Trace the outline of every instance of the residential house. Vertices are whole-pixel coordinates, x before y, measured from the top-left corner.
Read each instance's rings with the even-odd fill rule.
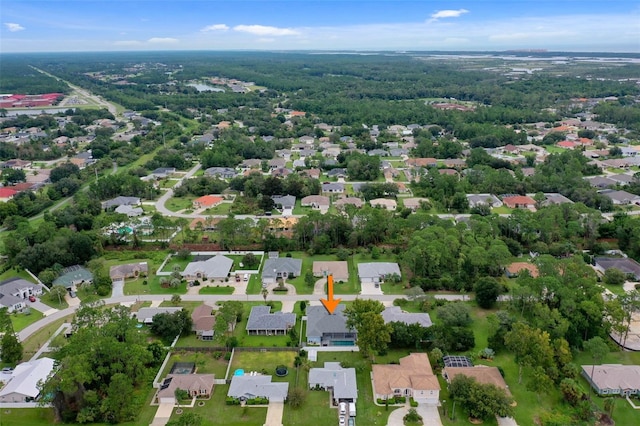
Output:
[[[347,177],[347,170],[344,168],[335,168],[330,170],[326,173],[328,177],[333,178],[343,178],[343,179]]]
[[[367,152],[367,155],[372,156],[389,156],[389,152],[385,150],[381,149],[374,149]]]
[[[228,277],[233,265],[233,260],[221,254],[218,254],[204,261],[196,261],[188,263],[185,269],[181,274],[187,281],[204,280],[224,280]]]
[[[502,198],[502,201],[505,206],[509,208],[516,209],[518,208],[534,210],[536,203],[531,197],[518,195],[514,195],[510,196],[506,196]]]
[[[176,169],[171,167],[162,167],[156,169],[152,171],[151,175],[156,179],[159,179],[166,178],[176,173]]]
[[[155,399],[156,403],[163,404],[175,404],[180,402],[176,400],[176,390],[180,389],[186,391],[190,398],[209,399],[212,395],[215,382],[215,374],[169,374],[163,381],[156,395]]]
[[[436,377],[433,373],[428,357],[426,353],[413,353],[400,359],[398,364],[376,364],[372,365],[372,373],[374,393],[376,399],[389,399],[398,396],[407,398],[412,397],[416,402],[435,405],[439,403],[439,396],[440,386]]]
[[[301,275],[302,260],[293,258],[270,258],[265,260],[262,273],[262,284],[272,284],[276,282],[278,278],[286,279],[289,277],[297,277]]]
[[[262,163],[262,160],[258,159],[246,159],[241,163],[240,167],[244,169],[251,169],[260,168]]]
[[[287,237],[289,238],[293,236],[293,231],[295,226],[298,222],[298,218],[294,217],[275,217],[269,219],[268,224],[268,230],[276,235],[276,236]]]
[[[544,200],[542,204],[544,206],[564,204],[573,204],[573,201],[572,201],[566,197],[561,194],[557,193],[546,193],[544,194],[545,198],[545,202]]]
[[[344,193],[345,185],[342,183],[323,182],[322,187],[322,193],[325,194],[340,194]]]
[[[9,160],[5,161],[7,162],[2,163],[2,168],[10,168],[18,170],[23,170],[21,169],[29,168],[32,166],[32,162],[27,160],[16,159],[13,159]]]
[[[265,335],[269,336],[274,335],[286,335],[293,326],[294,328],[296,321],[296,314],[292,313],[275,312],[271,313],[271,307],[261,305],[259,306],[253,306],[247,321],[246,330],[249,335]]]
[[[634,182],[636,178],[632,175],[623,173],[619,173],[617,174],[613,174],[607,177],[611,180],[622,186],[626,186]],[[18,189],[15,186],[14,189]]]
[[[0,281],[0,307],[6,307],[9,313],[22,310],[27,307],[27,301],[30,296],[39,296],[44,292],[44,287],[40,284],[35,284],[24,279],[16,277]]]
[[[409,313],[404,311],[398,306],[391,306],[384,309],[381,314],[386,324],[393,322],[400,322],[408,325],[417,324],[423,327],[431,327],[432,322],[428,313]]]
[[[406,162],[408,166],[416,168],[421,168],[436,167],[437,165],[437,160],[434,158],[409,158]]]
[[[286,160],[282,158],[275,158],[270,160],[269,161],[268,159],[267,164],[271,170],[283,168],[287,167],[286,166]]]
[[[464,367],[445,367],[443,370],[443,376],[448,383],[451,383],[456,376],[461,375],[474,379],[481,384],[490,384],[504,390],[509,397],[511,394],[509,388],[498,368],[492,366],[476,365],[478,366]]]
[[[306,176],[310,178],[316,179],[320,179],[321,172],[319,169],[313,168],[312,169],[308,169],[300,171],[299,174],[302,176]]]
[[[55,361],[49,357],[44,357],[34,360],[18,364],[11,374],[10,380],[0,391],[0,402],[5,403],[21,403],[37,401],[40,396],[40,384],[46,381],[49,376],[53,373],[55,365]]]
[[[329,197],[318,195],[311,195],[306,197],[302,198],[301,202],[301,206],[306,207],[311,207],[314,209],[324,210],[328,210],[330,206],[330,201]]]
[[[514,262],[507,266],[505,272],[507,277],[512,278],[516,277],[524,270],[528,271],[531,277],[536,278],[540,275],[536,265],[528,262]]]
[[[382,208],[391,211],[395,211],[397,208],[397,203],[395,200],[383,198],[378,198],[370,200],[370,205],[375,208]]]
[[[193,200],[193,209],[206,209],[216,207],[224,201],[223,197],[212,195],[207,195],[199,197]]]
[[[312,267],[313,277],[327,277],[328,275],[332,275],[335,282],[347,282],[349,278],[348,261],[314,261]]]
[[[315,140],[313,137],[309,136],[303,136],[299,138],[299,142],[302,144],[308,145],[312,145],[313,144]]]
[[[6,202],[12,199],[18,192],[14,189],[6,187],[0,187],[0,202]]]
[[[204,173],[206,176],[215,177],[223,179],[231,179],[235,177],[237,173],[234,168],[222,167],[211,167],[206,169]]]
[[[124,205],[129,206],[137,206],[141,204],[141,199],[138,197],[134,197],[118,196],[118,197],[102,202],[101,205],[102,209],[106,210],[111,209],[115,207],[119,207]]]
[[[148,266],[147,262],[139,262],[135,263],[131,263],[111,266],[109,274],[112,281],[123,281],[128,278],[134,278],[145,277],[148,272]]]
[[[310,389],[322,389],[330,392],[333,405],[336,406],[341,402],[357,402],[357,385],[355,368],[343,368],[339,362],[325,362],[323,368],[310,368],[308,375],[308,383]]]
[[[60,285],[64,286],[68,290],[72,290],[79,285],[86,284],[91,284],[93,281],[93,274],[89,271],[83,267],[79,265],[75,265],[66,268],[62,270],[61,274],[53,281],[53,285]]]
[[[275,195],[271,197],[274,202],[276,209],[280,210],[283,215],[289,215],[289,216],[293,214],[293,210],[295,207],[296,197],[292,195],[281,196],[283,195]]]
[[[424,203],[429,203],[429,199],[427,198],[402,198],[402,200],[404,207],[409,209],[413,211],[414,212],[418,210]]]
[[[460,169],[466,168],[467,166],[466,161],[462,159],[444,159],[443,162],[444,165],[449,168]]]
[[[221,219],[221,218],[206,217],[206,218],[200,217],[192,220],[189,226],[192,230],[200,229],[204,231],[213,231],[217,229],[217,226]]]
[[[182,310],[182,307],[154,307],[156,308],[148,307],[143,307],[136,312],[132,313],[132,317],[137,319],[139,323],[149,324],[153,324],[153,317],[158,314],[174,314],[174,313]]]
[[[271,170],[271,176],[276,177],[285,177],[289,175],[294,173],[295,172],[291,169],[284,167],[280,168],[276,168]]]
[[[604,364],[602,365],[581,365],[582,369],[581,374],[593,388],[598,395],[618,395],[627,396],[640,394],[640,365]]]
[[[114,210],[116,213],[128,215],[126,216],[130,217],[137,217],[143,214],[144,214],[144,210],[140,207],[135,207],[128,205],[123,205],[119,206]]]
[[[394,262],[375,262],[371,263],[358,263],[358,276],[361,283],[378,283],[384,281],[388,276],[395,275],[401,276],[401,272],[398,264]]]
[[[630,158],[622,158],[620,159],[610,159],[602,160],[601,163],[604,167],[615,168],[624,169],[628,169],[632,164],[632,162]]]
[[[306,167],[306,164],[304,159],[296,159],[295,161],[294,159],[292,165],[294,169],[302,169]]]
[[[612,257],[596,257],[594,260],[594,265],[595,269],[603,273],[607,270],[613,268],[617,269],[623,273],[633,275],[637,281],[640,281],[640,263],[639,263],[633,259],[626,257],[622,258]]]
[[[498,197],[492,194],[485,193],[487,194],[467,194],[466,196],[468,201],[471,208],[477,207],[481,205],[486,205],[493,208],[501,207],[503,204]]]
[[[592,187],[600,189],[610,188],[611,187],[615,187],[617,182],[613,180],[608,177],[598,176],[594,176],[596,177],[586,178],[586,179]]]
[[[609,189],[603,190],[597,192],[612,200],[614,205],[623,205],[636,204],[640,205],[640,196],[621,190],[616,190]]]
[[[215,317],[212,313],[213,309],[210,305],[202,304],[195,308],[191,315],[192,321],[192,330],[196,333],[196,337],[201,340],[213,340],[214,333],[213,329],[215,322]]]
[[[283,402],[287,399],[289,382],[272,382],[272,376],[268,375],[246,373],[243,375],[235,375],[232,377],[227,396],[232,398],[236,398],[242,401],[259,397],[268,399],[271,402]]]
[[[334,202],[334,206],[339,209],[344,209],[344,207],[348,205],[352,205],[356,207],[356,208],[360,208],[364,205],[363,201],[359,198],[355,197],[344,197],[346,198],[341,198],[337,200]]]
[[[307,316],[306,339],[308,345],[315,346],[354,346],[356,343],[357,334],[356,330],[347,328],[344,313],[345,305],[339,304],[331,315],[324,306],[308,306],[306,310]]]

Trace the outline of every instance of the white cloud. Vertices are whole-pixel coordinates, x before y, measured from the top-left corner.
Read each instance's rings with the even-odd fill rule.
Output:
[[[275,41],[275,39],[273,38],[260,38],[256,40],[256,41],[260,43],[271,43]]]
[[[6,28],[11,32],[16,32],[24,30],[26,28],[17,23],[5,23]]]
[[[443,18],[455,18],[459,17],[463,14],[468,13],[469,11],[465,9],[459,9],[457,10],[441,10],[434,13],[430,16],[432,20],[435,20]]]
[[[228,26],[225,24],[213,24],[215,25],[210,25],[206,27],[205,27],[201,30],[202,32],[217,31],[225,31],[229,30],[229,26]]]
[[[280,28],[271,26],[253,25],[238,25],[232,28],[235,31],[248,33],[260,36],[286,36],[297,35],[301,34],[297,31],[289,28]]]
[[[180,41],[179,40],[175,38],[165,37],[153,37],[148,40],[148,43],[159,44],[170,44],[177,43]]]

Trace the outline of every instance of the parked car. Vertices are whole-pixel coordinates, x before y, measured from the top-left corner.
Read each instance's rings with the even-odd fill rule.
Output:
[[[339,425],[341,426],[345,426],[346,424],[345,416],[340,416],[339,419]]]
[[[30,297],[29,295],[29,300],[30,302],[34,302],[36,301],[36,297],[32,295]]]
[[[11,374],[13,372],[13,368],[9,367],[5,367],[1,369],[2,373],[7,374]]]
[[[75,291],[71,290],[70,289],[69,294],[71,298],[75,298],[77,296]]]

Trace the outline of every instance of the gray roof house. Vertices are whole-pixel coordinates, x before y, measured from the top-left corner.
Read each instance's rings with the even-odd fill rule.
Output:
[[[601,194],[612,200],[613,204],[617,205],[640,204],[640,196],[621,190],[602,190],[597,192]]]
[[[640,280],[640,263],[632,259],[628,258],[604,257],[596,257],[594,260],[596,269],[603,273],[610,268],[614,268],[619,270],[626,274],[633,274],[636,280]]]
[[[545,206],[563,204],[573,204],[573,201],[572,201],[566,197],[561,194],[557,193],[544,193],[545,199],[546,200],[542,203],[544,207]]]
[[[343,183],[338,183],[324,182],[322,185],[322,189],[321,189],[323,193],[334,194],[340,194],[344,192],[344,187],[345,187]]]
[[[165,178],[177,172],[175,168],[167,167],[162,167],[156,169],[152,171],[151,175],[156,178]]]
[[[325,362],[323,368],[310,368],[308,379],[310,389],[322,389],[330,391],[332,396],[333,401],[336,405],[340,402],[356,402],[357,398],[357,389],[355,368],[342,368],[339,362]]]
[[[502,203],[498,197],[494,195],[490,194],[467,194],[466,196],[469,202],[469,205],[471,208],[476,207],[482,204],[487,205],[490,207],[498,207],[502,206]]]
[[[272,382],[272,376],[268,375],[253,374],[252,373],[232,377],[227,396],[244,400],[258,397],[262,397],[274,402],[282,402],[287,398],[289,382]]]
[[[83,267],[79,265],[75,265],[63,269],[62,273],[53,281],[53,285],[61,285],[68,289],[71,289],[79,284],[89,283],[93,283],[93,277],[92,273]]]
[[[333,169],[328,171],[327,174],[328,177],[334,177],[338,178],[341,177],[343,178],[347,176],[347,170],[344,168],[335,168]]]
[[[237,174],[235,169],[226,167],[211,167],[206,169],[204,173],[207,176],[216,177],[224,179],[230,179],[234,178]]]
[[[582,375],[589,383],[599,395],[620,395],[624,396],[640,394],[640,366],[636,365],[605,364],[601,365],[582,365]]]
[[[301,259],[288,258],[270,258],[265,261],[262,273],[262,280],[263,284],[274,283],[279,278],[287,278],[290,274],[297,278],[301,273],[302,263]]]
[[[27,306],[26,302],[29,296],[37,296],[42,294],[44,289],[42,285],[30,282],[21,278],[14,277],[0,282],[0,307],[6,307],[9,313],[23,309]]]
[[[271,313],[271,307],[262,305],[252,307],[246,326],[247,333],[250,335],[286,335],[290,329],[295,326],[296,320],[296,314],[279,312]]]
[[[587,178],[588,182],[589,182],[590,186],[597,188],[602,189],[614,186],[616,185],[616,182],[606,177],[598,176],[594,176],[596,177]]]
[[[329,314],[324,306],[308,306],[306,311],[307,315],[307,325],[306,332],[307,344],[316,346],[355,345],[357,334],[356,330],[351,330],[347,328],[344,313],[345,305],[338,305],[333,314]]]
[[[182,307],[154,307],[156,308],[148,307],[141,308],[136,312],[132,313],[132,316],[137,319],[139,323],[151,324],[153,321],[153,317],[158,314],[165,313],[172,314],[182,310]]]
[[[144,211],[141,207],[134,207],[130,205],[122,205],[117,207],[114,211],[117,213],[124,214],[128,216],[129,217],[136,217],[141,215],[145,212]]]
[[[233,265],[233,260],[223,255],[219,254],[204,261],[200,261],[190,262],[182,273],[182,276],[191,281],[195,279],[202,280],[210,279],[208,280],[223,280],[228,277],[229,274]]]
[[[404,311],[398,306],[392,306],[386,308],[381,314],[384,320],[385,324],[392,322],[400,322],[404,323],[408,325],[414,324],[418,324],[423,327],[429,327],[433,324],[428,313],[409,313]]]
[[[388,276],[394,274],[401,276],[399,265],[394,262],[375,262],[371,263],[362,263],[358,264],[358,277],[362,283],[373,283],[383,281]]]
[[[294,206],[295,208],[296,197],[291,195],[281,196],[280,196],[275,195],[271,197],[275,204],[276,208],[278,208],[284,210],[289,209],[293,210]]]
[[[125,205],[130,206],[135,206],[140,205],[141,201],[139,197],[133,197],[119,196],[112,199],[102,202],[101,205],[103,209],[109,209]]]

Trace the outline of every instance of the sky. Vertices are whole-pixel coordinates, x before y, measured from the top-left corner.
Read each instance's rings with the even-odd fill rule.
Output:
[[[640,52],[640,0],[473,0],[469,1],[341,0],[288,0],[284,1],[214,0],[116,0],[104,1],[82,0],[3,0],[0,9],[0,53],[20,52],[133,51],[158,50],[398,50],[493,51],[527,49],[546,49],[550,51],[593,52]]]

